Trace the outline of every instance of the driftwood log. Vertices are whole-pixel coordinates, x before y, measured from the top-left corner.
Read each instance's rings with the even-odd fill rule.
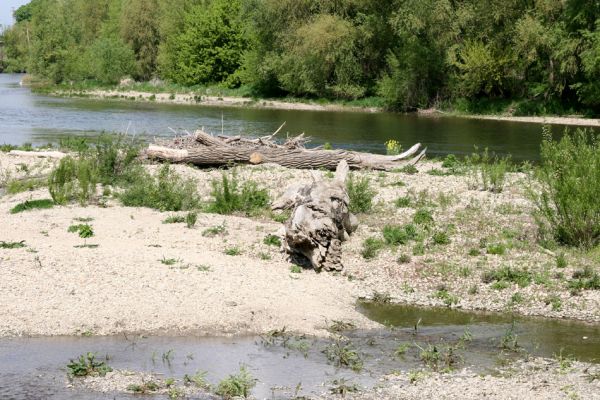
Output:
[[[196,131],[194,135],[186,137],[180,137],[161,145],[150,145],[145,153],[149,158],[172,163],[189,163],[199,166],[218,166],[236,164],[253,164],[274,163],[285,167],[303,169],[311,169],[324,168],[334,171],[341,161],[346,161],[349,167],[355,169],[368,168],[378,170],[388,170],[401,167],[407,164],[415,164],[424,156],[426,149],[421,150],[421,145],[417,144],[402,154],[391,156],[373,154],[342,150],[325,150],[321,148],[308,149],[303,146],[308,140],[302,135],[288,139],[284,144],[277,144],[273,139],[277,132],[272,135],[254,139],[250,139],[237,136],[213,136],[202,131]]]
[[[284,248],[288,253],[301,255],[307,258],[315,270],[340,271],[344,268],[341,261],[341,245],[358,226],[358,222],[355,216],[351,214],[348,207],[349,201],[345,183],[349,169],[348,163],[342,159],[336,170],[335,179],[326,181],[320,180],[307,185],[294,185],[287,190],[282,197],[275,201],[272,207],[280,210],[293,209],[291,217],[285,224]]]

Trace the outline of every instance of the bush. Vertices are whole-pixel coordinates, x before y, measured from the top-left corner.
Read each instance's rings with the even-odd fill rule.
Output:
[[[387,225],[383,228],[383,236],[386,244],[390,245],[394,245],[405,244],[409,241],[415,239],[417,235],[416,228],[411,224],[403,226]]]
[[[270,198],[267,190],[263,188],[259,188],[257,183],[253,181],[244,182],[241,187],[235,174],[230,177],[223,173],[221,181],[215,180],[212,183],[212,190],[211,194],[214,199],[208,206],[208,211],[220,214],[230,214],[237,211],[243,211],[247,214],[252,214],[267,208],[270,202]]]
[[[422,209],[417,210],[413,217],[413,222],[416,224],[427,225],[433,223],[434,221],[431,211],[427,209],[422,208]]]
[[[160,168],[156,177],[152,176],[141,167],[131,171],[127,178],[129,183],[119,197],[125,206],[154,208],[163,211],[177,211],[197,209],[200,205],[200,199],[197,192],[196,183],[190,179],[184,179],[170,169],[170,165],[166,164]]]
[[[373,206],[372,201],[377,192],[371,187],[369,177],[356,178],[353,174],[350,174],[347,184],[347,191],[350,199],[349,210],[353,213],[367,213],[371,211]]]
[[[363,248],[361,252],[362,257],[366,259],[372,259],[376,257],[378,252],[384,247],[384,242],[377,238],[371,237],[366,239],[363,243]]]
[[[103,83],[110,84],[117,84],[123,76],[131,75],[135,70],[135,56],[133,50],[119,38],[101,38],[97,39],[91,46],[88,51],[85,58],[86,62],[87,72],[92,77]]]
[[[532,274],[527,270],[517,269],[505,266],[501,268],[484,273],[482,280],[485,283],[490,283],[494,282],[503,284],[508,283],[515,283],[522,287],[528,286],[531,282],[533,278]]]
[[[530,192],[536,206],[535,216],[542,234],[549,232],[557,242],[572,246],[592,247],[600,243],[600,182],[600,139],[592,132],[580,128],[572,135],[567,131],[559,142],[553,141],[549,129],[544,127],[544,140],[541,147],[541,164],[536,174],[540,187],[539,191],[531,190]]]

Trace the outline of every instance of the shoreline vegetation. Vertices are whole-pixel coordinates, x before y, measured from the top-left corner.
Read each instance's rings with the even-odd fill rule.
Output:
[[[107,100],[140,101],[179,105],[200,105],[204,106],[254,108],[305,111],[340,111],[373,113],[386,112],[385,108],[381,106],[382,99],[378,98],[365,99],[360,101],[333,101],[324,99],[282,98],[258,98],[250,96],[247,92],[220,88],[207,88],[196,90],[181,88],[177,90],[171,90],[146,83],[137,83],[132,85],[105,87],[80,87],[70,88],[63,86],[45,86],[34,90],[48,95],[60,97],[76,97]],[[510,107],[496,114],[471,114],[458,111],[431,108],[427,109],[417,109],[413,114],[423,117],[451,117],[500,121],[557,125],[591,127],[600,127],[600,119],[587,117],[583,115],[543,115],[520,116],[506,115]]]

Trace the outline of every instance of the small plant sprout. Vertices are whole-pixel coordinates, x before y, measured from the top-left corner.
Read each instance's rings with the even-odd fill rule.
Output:
[[[94,236],[94,232],[92,227],[88,224],[81,224],[79,225],[71,225],[68,229],[69,232],[73,233],[77,232],[80,238],[84,239],[84,244],[79,246],[74,246],[77,247],[97,247],[97,245],[88,245],[87,243],[87,239]]]
[[[179,261],[178,259],[172,258],[167,258],[163,256],[163,258],[159,260],[162,264],[170,266],[173,265]]]
[[[295,274],[299,274],[302,273],[303,270],[301,266],[297,265],[292,265],[290,268],[290,272]]]
[[[224,254],[228,255],[229,256],[237,256],[242,254],[242,252],[240,248],[236,246],[233,247],[225,249]]]
[[[278,236],[270,234],[264,238],[263,243],[269,246],[281,247],[281,240]]]

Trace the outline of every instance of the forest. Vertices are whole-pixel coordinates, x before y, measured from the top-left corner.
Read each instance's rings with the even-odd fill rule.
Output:
[[[513,107],[514,114],[542,114],[580,112],[595,115],[600,108],[600,2],[587,0],[96,0],[34,0],[14,11],[15,24],[2,31],[5,57],[0,68],[7,72],[26,72],[55,84],[86,82],[101,85],[117,84],[126,75],[140,82],[158,79],[186,87],[218,84],[226,88],[247,87],[255,97],[294,97],[353,100],[374,98],[387,109],[404,111],[432,107],[450,107],[473,111],[495,104]]]

